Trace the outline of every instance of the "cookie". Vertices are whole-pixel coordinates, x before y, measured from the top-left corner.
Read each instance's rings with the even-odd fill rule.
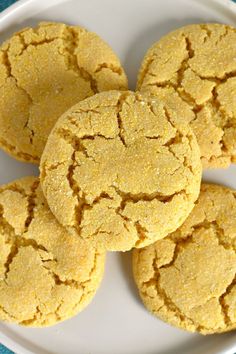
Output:
[[[150,246],[140,250],[135,250],[133,254],[133,271],[140,295],[145,305],[153,314],[172,325],[192,332],[197,331],[203,334],[208,334],[227,331],[236,329],[236,191],[217,185],[202,184],[199,198],[192,212],[182,226],[174,233]]]
[[[49,133],[60,115],[77,102],[98,92],[115,89],[127,89],[127,79],[119,60],[110,47],[96,34],[77,26],[70,26],[60,23],[48,23],[44,22],[39,24],[37,28],[27,28],[15,34],[0,47],[0,145],[7,153],[20,160],[38,164]]]
[[[103,273],[105,257],[105,253],[70,235],[61,227],[52,214],[48,207],[39,184],[39,179],[28,177],[0,187],[0,241],[1,245],[0,252],[0,320],[11,322],[26,326],[48,326],[67,319],[81,311],[92,299],[100,283]]]
[[[60,118],[50,135],[41,160],[41,185],[51,210],[61,224],[81,239],[85,239],[108,250],[123,251],[136,247],[142,247],[164,237],[170,232],[174,231],[186,218],[192,209],[200,189],[201,169],[200,152],[194,135],[188,126],[180,124],[177,115],[156,99],[139,93],[111,91],[93,96],[74,106]]]
[[[231,162],[236,163],[236,59],[236,29],[227,25],[217,24],[200,24],[186,26],[168,34],[152,46],[147,52],[140,69],[137,85],[138,90],[151,92],[173,108],[179,116],[184,118],[186,122],[189,122],[195,133],[200,146],[202,162],[205,168],[228,167]]]

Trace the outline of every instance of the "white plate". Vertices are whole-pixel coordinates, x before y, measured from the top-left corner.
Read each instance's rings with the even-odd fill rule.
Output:
[[[142,305],[133,282],[131,269],[130,254],[126,253],[122,254],[114,253],[108,255],[105,278],[95,298],[90,306],[74,318],[63,323],[47,329],[31,329],[23,328],[13,325],[0,324],[0,341],[16,352],[22,354],[30,353],[59,354],[215,354],[231,354],[236,352],[236,332],[223,335],[202,336],[195,334],[190,334],[172,327],[160,321],[149,314]],[[165,33],[185,24],[214,21],[236,25],[236,4],[227,0],[74,0],[21,0],[0,15],[0,40],[7,38],[11,33],[26,25],[36,24],[40,20],[53,20],[82,25],[96,32],[110,44],[121,58],[129,78],[130,88],[134,88],[135,84],[137,71],[143,56],[148,47]],[[37,175],[37,168],[15,161],[0,151],[0,183],[5,183],[19,177],[33,173]],[[205,173],[205,179],[222,183],[236,189],[236,165],[227,170],[216,170]]]

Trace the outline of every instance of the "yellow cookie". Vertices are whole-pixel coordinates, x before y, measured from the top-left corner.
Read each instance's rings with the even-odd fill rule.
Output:
[[[137,86],[138,90],[150,92],[162,99],[177,111],[178,115],[184,119],[186,123],[189,122],[195,133],[200,147],[203,166],[207,168],[218,167],[228,167],[231,162],[236,163],[236,50],[236,29],[227,25],[217,24],[202,24],[183,27],[167,35],[149,49],[144,59],[140,69]]]
[[[135,250],[133,254],[133,266],[134,276],[142,299],[146,307],[156,316],[173,325],[189,331],[197,331],[203,334],[222,332],[236,329],[236,191],[221,186],[202,184],[200,196],[191,214],[180,228],[174,233],[150,246],[140,250]]]
[[[64,24],[43,22],[39,24],[37,28],[27,28],[15,34],[1,46],[0,51],[0,146],[11,155],[20,160],[29,162],[38,163],[45,145],[48,135],[59,116],[77,102],[98,92],[114,89],[127,89],[127,80],[119,60],[110,47],[99,37],[95,34],[77,26],[69,26]]]
[[[81,311],[92,299],[101,281],[104,268],[105,254],[67,233],[58,223],[50,211],[42,192],[37,178],[28,177],[0,187],[0,320],[11,322],[26,326],[48,326],[67,319]]]
[[[142,247],[164,237],[181,225],[192,209],[200,188],[201,171],[200,152],[194,135],[188,126],[181,124],[175,113],[164,106],[156,99],[139,93],[111,91],[98,94],[83,101],[73,107],[60,118],[49,137],[41,161],[41,184],[50,207],[59,222],[82,239],[87,239],[91,242],[109,250],[127,250],[133,247]]]

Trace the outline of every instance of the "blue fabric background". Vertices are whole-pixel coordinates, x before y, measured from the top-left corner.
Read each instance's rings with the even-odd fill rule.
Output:
[[[4,10],[6,8],[18,0],[0,0],[0,12]],[[7,348],[0,344],[0,354],[13,354],[13,352],[7,349]],[[236,2],[236,0],[232,0],[235,2]]]
[[[2,11],[9,6],[15,2],[17,1],[15,0],[0,0],[0,11]]]
[[[0,343],[0,354],[12,354],[14,353],[2,345]]]

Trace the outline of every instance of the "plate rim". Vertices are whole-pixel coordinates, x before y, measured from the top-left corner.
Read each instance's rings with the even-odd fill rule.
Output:
[[[38,354],[41,352],[34,352],[28,349],[24,346],[18,342],[13,340],[10,336],[2,332],[0,328],[0,343],[6,346],[10,350],[17,354]],[[21,9],[33,3],[38,3],[40,0],[18,0],[13,4],[8,7],[0,13],[0,24],[6,19]],[[210,3],[213,7],[215,3],[215,5],[219,5],[225,9],[229,10],[236,15],[236,2],[233,0],[203,0],[205,1],[199,0],[205,4]],[[225,348],[217,352],[217,354],[231,354],[236,353],[236,344],[229,342],[231,343],[226,344]],[[63,0],[66,2],[69,0]]]

